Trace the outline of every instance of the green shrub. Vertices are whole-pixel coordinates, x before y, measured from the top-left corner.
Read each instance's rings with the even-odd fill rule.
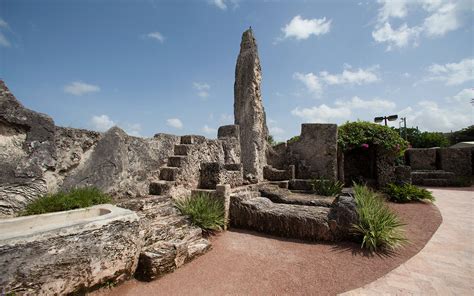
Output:
[[[354,232],[361,240],[361,247],[373,251],[377,251],[381,249],[387,249],[392,250],[405,244],[407,240],[404,235],[403,230],[404,225],[400,220],[397,215],[390,210],[378,194],[365,186],[354,184],[355,200],[359,217],[359,223],[353,226]]]
[[[184,198],[176,202],[176,205],[183,215],[189,216],[193,224],[201,228],[206,231],[218,231],[223,229],[225,225],[225,209],[223,203],[205,193],[201,193],[196,196],[188,198]]]
[[[337,181],[328,180],[321,178],[320,179],[316,179],[312,180],[311,185],[314,192],[319,195],[326,196],[335,196],[341,193],[344,186],[343,182]]]
[[[384,191],[388,195],[390,200],[396,202],[403,203],[413,201],[423,201],[427,200],[432,202],[436,200],[435,199],[432,194],[432,193],[425,189],[417,187],[417,186],[409,184],[398,185],[396,184],[388,184]]]
[[[357,121],[359,122],[348,122],[342,125],[338,129],[338,143],[339,147],[346,151],[356,148],[362,148],[366,149],[373,145],[380,146],[388,150],[396,152],[401,155],[405,150],[407,148],[408,144],[395,130],[389,127],[369,122]]]
[[[49,194],[41,197],[26,206],[26,210],[20,214],[24,216],[40,214],[52,212],[65,211],[75,209],[88,207],[99,204],[111,203],[111,198],[96,188],[89,187],[87,188],[79,188],[73,189],[68,192],[60,192],[53,194]]]
[[[287,141],[287,144],[290,144],[296,142],[300,140],[300,136],[295,136],[291,138]]]

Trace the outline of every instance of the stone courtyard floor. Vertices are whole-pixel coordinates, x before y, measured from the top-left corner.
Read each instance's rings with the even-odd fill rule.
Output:
[[[463,295],[474,290],[473,266],[474,240],[473,220],[474,216],[474,186],[469,189],[432,189],[437,199],[436,204],[441,212],[435,207],[429,204],[418,203],[406,204],[390,204],[391,208],[397,212],[407,225],[405,232],[411,243],[397,253],[372,256],[360,250],[359,245],[348,243],[335,245],[318,243],[312,244],[294,240],[287,240],[245,231],[235,230],[224,232],[213,239],[213,249],[208,253],[187,264],[174,272],[150,283],[145,283],[132,280],[114,288],[95,291],[95,295],[243,295],[334,295],[348,291],[347,295],[408,295],[412,294],[437,295]]]
[[[385,276],[361,288],[344,293],[343,295],[380,295],[384,294],[395,295],[472,295],[474,288],[474,186],[469,189],[431,189],[437,199],[436,204],[440,209],[443,219],[442,224],[422,251],[412,258]]]

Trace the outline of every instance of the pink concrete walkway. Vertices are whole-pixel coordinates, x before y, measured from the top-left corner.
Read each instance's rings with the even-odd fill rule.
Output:
[[[421,252],[400,266],[381,278],[361,288],[353,290],[341,295],[473,295],[474,291],[474,193],[474,186],[469,189],[431,189],[437,199],[436,203],[443,217],[443,222],[437,231]]]

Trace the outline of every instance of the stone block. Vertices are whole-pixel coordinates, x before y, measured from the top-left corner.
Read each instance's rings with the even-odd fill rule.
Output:
[[[271,166],[267,165],[268,166],[265,166],[263,171],[264,179],[271,181],[279,181],[290,180],[295,178],[295,167],[294,165],[290,165],[287,170],[280,170],[276,169]]]
[[[411,167],[409,166],[396,166],[395,169],[395,179],[397,184],[410,184],[412,183],[411,172]]]
[[[436,170],[436,157],[437,149],[429,148],[412,148],[406,150],[405,155],[408,164],[412,170]]]
[[[439,168],[444,171],[453,172],[457,176],[470,177],[472,174],[471,151],[468,149],[444,148],[441,148],[438,150],[439,164]]]
[[[299,141],[288,144],[289,156],[291,163],[296,165],[296,178],[302,179],[317,178],[323,178],[331,180],[337,180],[337,124],[302,124],[302,129]]]
[[[240,138],[240,132],[239,125],[227,125],[219,127],[218,132],[218,138]]]
[[[4,292],[19,295],[65,295],[80,292],[107,282],[119,282],[131,277],[135,271],[143,239],[140,229],[139,217],[132,211],[109,205],[99,205],[90,208],[2,220],[0,224],[0,286]],[[13,227],[8,223],[13,224],[18,231],[9,232],[2,227],[6,224],[8,228]]]
[[[310,179],[293,179],[289,181],[289,188],[292,190],[311,191],[313,190],[312,185],[312,180]]]
[[[242,169],[242,164],[224,164],[216,162],[212,162],[210,163],[202,163],[200,173],[200,188],[207,189],[215,189],[218,184],[228,184],[232,187],[240,186],[243,182]]]

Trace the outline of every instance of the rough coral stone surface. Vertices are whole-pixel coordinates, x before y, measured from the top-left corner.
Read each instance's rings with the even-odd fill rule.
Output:
[[[439,158],[439,168],[442,170],[455,173],[456,176],[461,176],[470,177],[472,174],[472,166],[471,157],[472,157],[470,149],[442,148],[438,150]]]
[[[300,205],[317,206],[321,206],[330,207],[335,199],[334,197],[330,197],[322,196],[310,193],[295,193],[287,189],[274,185],[265,184],[259,187],[259,191],[262,197],[266,197],[275,203],[280,203]]]
[[[436,154],[438,149],[428,148],[412,148],[406,150],[405,155],[408,164],[412,170],[434,170],[437,168],[436,163]]]
[[[15,212],[22,209],[27,203],[33,200],[39,195],[46,193],[48,188],[45,173],[53,171],[56,165],[55,128],[53,120],[48,116],[27,109],[20,104],[7,87],[0,79],[0,216],[11,215]]]
[[[412,171],[410,166],[396,166],[395,169],[395,182],[398,184],[411,184],[412,182],[412,177],[411,175]]]
[[[296,178],[302,179],[317,178],[323,178],[333,180],[337,179],[337,124],[302,124],[300,139],[292,143],[288,144],[290,162],[296,165]]]
[[[144,245],[140,253],[136,275],[141,280],[150,281],[174,270],[187,262],[209,250],[211,246],[210,242],[202,236],[202,232],[200,228],[192,225],[190,221],[184,216],[180,214],[179,210],[175,207],[174,202],[170,197],[164,196],[158,197],[151,197],[128,200],[124,200],[118,204],[122,207],[127,208],[136,212],[140,218],[140,232],[143,233],[144,241]]]
[[[263,171],[264,177],[266,180],[273,181],[281,181],[290,180],[295,178],[295,167],[294,165],[290,165],[287,169],[283,170],[276,169],[271,166],[267,165],[268,166],[265,166]]]
[[[245,199],[231,198],[230,212],[231,226],[239,228],[244,228],[279,236],[316,241],[320,240],[325,241],[333,241],[334,237],[329,226],[328,215],[330,209],[326,207],[308,206],[274,203],[270,199],[262,197],[255,197],[257,198]]]
[[[251,28],[243,33],[240,48],[240,52],[237,61],[235,73],[234,96],[234,110],[235,124],[240,126],[241,161],[243,165],[244,175],[253,174],[259,181],[263,180],[263,168],[266,164],[266,150],[268,133],[268,129],[266,123],[266,117],[262,101],[261,90],[261,83],[262,75],[256,40],[255,40]]]
[[[128,136],[124,131],[117,127],[113,127],[103,135],[97,143],[95,148],[83,165],[72,174],[66,177],[61,188],[66,189],[78,186],[93,186],[114,195],[121,195],[126,194],[131,196],[135,196],[139,195],[144,196],[148,194],[150,181],[158,175],[160,166],[164,165],[167,158],[173,154],[174,145],[179,142],[179,137],[170,135],[162,134],[157,135],[153,138],[149,139]]]
[[[49,230],[6,240],[0,240],[0,285],[5,291],[20,295],[63,295],[75,292],[79,292],[106,282],[122,281],[132,276],[137,265],[139,252],[143,241],[139,231],[139,219],[135,213],[127,210],[128,214],[105,220],[85,222],[76,225]]]

